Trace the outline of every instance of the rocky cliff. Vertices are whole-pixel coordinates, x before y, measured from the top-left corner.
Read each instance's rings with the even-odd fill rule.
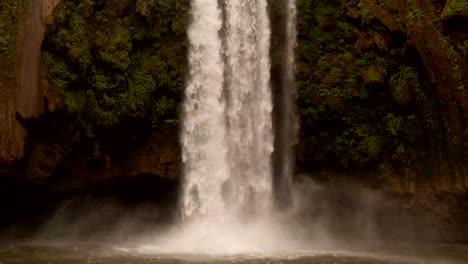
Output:
[[[2,1],[0,11],[0,15],[3,22],[0,28],[2,37],[0,41],[0,54],[2,63],[0,65],[2,74],[0,76],[0,130],[1,134],[0,139],[0,159],[2,162],[7,161],[11,161],[23,155],[23,132],[15,119],[15,113],[17,108],[16,95],[17,91],[16,82],[16,75],[15,66],[16,54],[15,49],[16,45],[17,27],[19,9],[19,5],[17,1]]]
[[[338,187],[342,181],[352,182],[349,186],[378,190],[385,198],[379,202],[380,209],[376,213],[381,231],[390,237],[418,238],[453,241],[467,241],[468,231],[462,224],[468,220],[467,200],[468,194],[468,110],[466,89],[468,77],[468,26],[466,14],[468,7],[465,1],[432,1],[428,0],[398,1],[361,0],[357,1],[299,1],[298,100],[301,122],[301,140],[298,150],[298,170],[323,183],[331,193],[337,188],[347,197],[343,199],[325,198],[331,205],[337,219],[343,218],[347,207],[362,209],[362,203],[353,202],[353,194],[344,187]],[[345,225],[346,221],[337,220],[337,226]],[[349,213],[351,218],[359,214]]]
[[[316,201],[326,201],[331,228],[339,230],[348,223],[339,219],[362,219],[360,212],[371,210],[376,229],[386,238],[419,239],[425,233],[424,239],[468,242],[468,230],[463,225],[468,219],[468,83],[468,26],[466,1],[447,0],[380,1],[376,0],[340,1],[298,0],[297,97],[301,128],[297,154],[297,173],[320,183],[324,191],[311,194],[308,213],[320,212]],[[1,0],[0,17],[9,24],[0,24],[0,29],[8,38],[0,38],[0,55],[2,59],[0,81],[0,162],[14,164],[0,167],[4,183],[0,193],[14,198],[27,208],[28,200],[36,207],[43,202],[45,212],[53,211],[59,201],[80,195],[109,196],[125,200],[167,202],[166,213],[175,212],[182,168],[177,132],[186,70],[186,43],[185,30],[189,15],[189,3],[181,1],[70,0],[34,1]],[[280,5],[273,9],[272,81],[276,99],[281,97],[281,42],[285,37]],[[13,213],[7,224],[28,217],[7,203]],[[364,192],[377,192],[379,197],[368,206]],[[305,178],[296,176],[298,183]]]
[[[10,58],[15,58],[8,65],[9,76],[4,78],[1,85],[2,96],[1,99],[1,122],[0,161],[8,163],[23,157],[24,151],[24,138],[25,134],[21,126],[16,119],[17,113],[24,118],[36,117],[43,113],[44,92],[42,86],[43,82],[40,59],[41,55],[41,47],[45,34],[45,30],[46,24],[52,22],[52,12],[60,0],[33,0],[29,1],[10,1],[10,3],[5,3],[3,8],[4,12],[11,12],[10,15],[15,17],[8,26],[12,27],[10,35],[15,37],[10,39],[11,43],[15,39],[13,46],[16,46],[16,52],[12,49],[4,51],[10,53]]]

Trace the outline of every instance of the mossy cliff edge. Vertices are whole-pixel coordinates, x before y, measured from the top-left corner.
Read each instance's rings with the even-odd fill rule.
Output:
[[[331,185],[342,178],[402,199],[400,204],[411,204],[401,210],[409,214],[416,211],[443,226],[468,220],[467,198],[468,182],[468,21],[466,0],[394,0],[386,1],[374,0],[338,1],[298,0],[297,103],[301,129],[297,153],[297,174],[306,174]],[[55,189],[86,189],[88,185],[115,177],[130,177],[147,174],[170,178],[180,178],[180,150],[177,138],[183,92],[187,68],[186,63],[187,47],[186,30],[190,17],[190,4],[188,0],[67,0],[51,3],[47,10],[54,10],[53,16],[42,14],[42,25],[48,24],[41,50],[41,77],[30,81],[29,87],[36,87],[35,110],[27,110],[19,105],[32,105],[22,93],[21,71],[19,65],[25,21],[22,17],[27,1],[6,0],[0,3],[1,24],[0,53],[2,72],[0,76],[1,159],[8,162],[21,158],[12,165],[0,167],[0,173],[28,179]],[[283,47],[280,43],[272,43],[273,81],[281,79],[274,75]],[[272,17],[281,18],[284,1],[270,1]],[[458,238],[445,230],[447,240],[468,240],[468,233],[458,232]],[[281,23],[275,20],[272,39],[282,39],[274,34],[282,34]],[[449,206],[442,214],[435,204]],[[22,149],[24,137],[26,144],[24,158]]]

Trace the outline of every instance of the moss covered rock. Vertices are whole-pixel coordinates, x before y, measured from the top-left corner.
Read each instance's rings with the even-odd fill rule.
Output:
[[[450,19],[451,17],[458,16],[463,16],[468,18],[468,1],[466,0],[448,0],[443,11],[443,15],[444,19]]]
[[[94,141],[90,146],[90,152],[99,154],[96,159],[103,153],[94,151],[96,144],[100,144],[103,138],[109,138],[108,133],[120,134],[119,130],[131,138],[149,134],[154,130],[159,131],[165,129],[170,124],[175,124],[178,117],[178,106],[182,97],[184,85],[187,43],[185,29],[187,25],[190,5],[188,1],[149,0],[144,1],[108,0],[103,1],[91,0],[82,1],[74,0],[63,0],[54,13],[54,23],[49,26],[43,46],[42,58],[49,80],[51,93],[62,94],[65,110],[74,127],[67,132],[71,143],[78,143],[82,141]]]

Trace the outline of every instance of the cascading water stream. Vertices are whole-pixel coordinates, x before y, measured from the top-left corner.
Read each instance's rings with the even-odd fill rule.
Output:
[[[275,134],[273,158],[273,175],[275,206],[276,210],[285,213],[294,208],[294,201],[292,189],[292,182],[294,171],[294,165],[295,161],[294,148],[298,142],[298,128],[297,111],[295,103],[296,99],[295,78],[295,63],[296,31],[296,0],[269,0],[271,5],[270,12],[272,19],[272,45],[271,49],[272,63],[272,84],[274,105],[273,120]]]
[[[271,154],[273,150],[273,138],[271,114],[272,104],[269,82],[270,78],[270,31],[266,0],[227,0],[223,5],[225,14],[224,29],[221,35],[222,16],[216,0],[193,0],[192,5],[193,21],[189,30],[189,37],[191,45],[189,61],[190,77],[186,91],[184,125],[182,137],[183,159],[185,166],[184,215],[189,218],[196,218],[200,221],[218,222],[234,221],[257,214],[269,206],[272,188],[271,169]],[[225,64],[220,58],[225,57]]]
[[[284,137],[281,141],[284,145],[282,148],[283,151],[282,156],[283,160],[281,164],[282,166],[282,174],[286,179],[285,185],[286,183],[291,191],[294,163],[294,147],[298,142],[298,131],[299,125],[296,117],[295,100],[296,102],[295,75],[295,52],[297,36],[296,21],[297,13],[295,0],[287,0],[286,34],[285,69],[282,87],[284,92],[282,98],[283,111],[286,111],[283,115],[282,126],[283,133],[279,133]]]
[[[230,206],[246,215],[258,213],[269,206],[272,191],[271,160],[271,154],[273,150],[273,137],[271,113],[272,109],[271,89],[269,84],[270,78],[270,60],[269,56],[270,42],[270,31],[266,0],[243,1],[235,0],[227,0],[226,5],[226,48],[224,52],[227,61],[226,70],[227,119],[228,137],[228,158],[230,162],[229,197]]]
[[[183,157],[185,178],[185,184],[183,205],[184,215],[190,217],[196,213],[212,219],[221,216],[223,207],[221,194],[219,189],[229,176],[229,169],[227,158],[228,147],[226,143],[225,106],[223,101],[224,65],[221,54],[222,42],[219,35],[222,25],[221,11],[216,0],[193,0],[192,5],[193,21],[188,31],[188,35],[191,46],[189,53],[190,78],[186,87],[184,124],[182,134]]]
[[[271,65],[270,58],[271,33],[267,0],[192,0],[192,21],[188,30],[190,46],[189,53],[189,75],[185,95],[183,123],[181,140],[185,179],[183,190],[182,211],[184,218],[182,227],[160,239],[160,250],[167,252],[197,252],[222,253],[264,251],[273,248],[281,239],[275,236],[281,232],[270,220],[273,186],[272,155],[274,147],[274,139],[272,113],[273,105],[270,78]]]

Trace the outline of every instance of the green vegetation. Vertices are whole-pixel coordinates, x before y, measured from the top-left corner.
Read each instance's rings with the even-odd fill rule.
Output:
[[[468,1],[464,0],[452,0],[448,2],[448,4],[444,10],[444,15],[445,17],[449,17],[455,15],[459,15],[463,13],[468,14]]]
[[[390,80],[390,86],[392,89],[393,97],[397,103],[401,105],[405,105],[409,103],[413,98],[413,93],[417,90],[419,85],[417,73],[414,68],[406,66],[401,66],[398,72],[393,75]]]
[[[165,0],[133,1],[73,0],[63,0],[55,12],[55,23],[48,30],[43,47],[43,63],[46,67],[52,89],[63,95],[65,108],[72,121],[68,142],[90,141],[90,150],[93,158],[99,157],[100,151],[96,143],[109,136],[108,132],[117,133],[122,130],[131,137],[147,134],[149,130],[161,130],[175,123],[178,117],[177,107],[183,94],[187,44],[185,31],[188,15],[189,4],[187,0],[169,1]],[[119,141],[124,141],[129,139],[120,137]]]
[[[298,23],[297,74],[298,105],[301,122],[299,166],[351,170],[371,170],[380,167],[402,168],[411,164],[428,172],[425,161],[426,150],[435,145],[453,146],[458,142],[451,129],[453,119],[447,115],[432,82],[428,78],[414,48],[407,44],[403,32],[391,32],[376,17],[377,12],[388,12],[387,8],[395,8],[390,2],[378,1],[375,8],[362,1],[354,6],[346,7],[347,3],[339,0],[298,0]],[[106,147],[118,145],[136,138],[177,126],[186,70],[187,39],[185,34],[189,12],[189,0],[145,0],[129,1],[91,0],[63,0],[55,12],[55,22],[48,30],[43,47],[43,63],[46,67],[51,87],[63,97],[66,118],[60,116],[62,124],[51,124],[60,138],[70,145],[85,146],[89,159],[102,159],[106,154]],[[417,20],[424,16],[412,1],[408,10],[399,22]],[[0,52],[11,48],[11,37],[2,34],[0,38]],[[453,71],[458,81],[462,80],[461,68],[455,65]],[[466,54],[466,43],[460,43],[458,49]],[[274,12],[285,12],[280,8]],[[466,89],[462,84],[458,89]],[[0,9],[2,16],[7,14]]]
[[[16,32],[18,16],[19,14],[20,0],[2,0],[0,3],[0,71],[0,83],[6,79],[13,79],[15,74],[14,69],[16,54]]]
[[[355,19],[350,10],[344,9],[341,1],[298,0],[299,18],[298,73],[297,77],[299,110],[301,121],[301,141],[303,152],[300,161],[305,166],[324,168],[352,170],[373,169],[384,163],[391,164],[393,168],[401,168],[415,161],[424,159],[424,150],[427,146],[436,142],[450,142],[449,124],[437,123],[434,118],[442,118],[436,112],[437,102],[429,83],[420,78],[420,65],[417,58],[409,56],[415,52],[403,46],[397,40],[390,37],[388,30],[377,21],[366,6],[359,4],[358,9],[360,21]],[[421,10],[411,9],[408,17],[416,20],[421,14]],[[377,8],[385,10],[385,6],[381,1]]]
[[[418,9],[417,5],[414,0],[410,0],[409,2],[408,0],[408,5],[410,10],[409,10],[408,14],[408,18],[414,20],[416,20],[421,17],[422,11],[419,9]]]
[[[417,9],[412,9],[408,14],[408,16],[409,18],[414,20],[418,19],[421,15],[421,11]]]

